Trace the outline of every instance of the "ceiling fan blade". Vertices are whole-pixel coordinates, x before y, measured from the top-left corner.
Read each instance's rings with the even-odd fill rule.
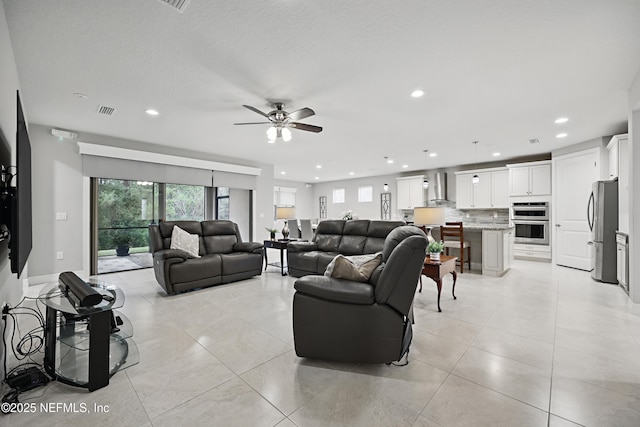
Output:
[[[306,107],[299,110],[292,112],[288,114],[289,119],[294,120],[299,120],[315,115],[315,111],[311,109]]]
[[[271,122],[244,122],[242,123],[234,123],[234,125],[254,125],[261,124],[259,125],[267,124],[271,124]]]
[[[252,111],[265,117],[267,117],[269,116],[265,113],[259,110],[254,107],[248,105],[244,105],[242,106]]]
[[[294,122],[290,122],[289,126],[296,129],[317,133],[322,132],[323,128],[318,126],[302,123]]]

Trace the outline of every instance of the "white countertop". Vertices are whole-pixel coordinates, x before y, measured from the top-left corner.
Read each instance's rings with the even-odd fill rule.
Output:
[[[474,231],[491,230],[504,230],[513,228],[513,226],[506,223],[471,223],[463,222],[464,230]]]

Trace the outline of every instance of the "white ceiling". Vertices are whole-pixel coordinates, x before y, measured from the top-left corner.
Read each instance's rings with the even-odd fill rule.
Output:
[[[568,145],[625,131],[628,111],[627,92],[640,66],[640,0],[452,0],[446,1],[242,0],[226,1],[192,0],[182,15],[158,0],[3,0],[17,64],[25,109],[30,122],[72,130],[112,136],[274,164],[276,177],[306,182],[333,180],[403,171],[429,169],[496,160],[491,154],[499,150],[502,159],[547,152]],[[260,116],[242,107],[245,103],[269,112],[269,100],[285,100],[288,112],[310,106],[317,115],[300,121],[325,127],[319,135],[293,129],[293,141],[266,144],[266,126],[234,126],[233,122],[262,121]],[[113,117],[97,115],[98,104],[117,108]],[[409,95],[416,87],[425,91],[425,96],[416,100]],[[560,115],[571,119],[565,125],[553,124]],[[153,118],[143,112],[150,107],[161,113]],[[422,150],[438,153],[437,157],[427,159]],[[88,100],[75,97],[74,92],[86,93]],[[384,155],[394,159],[394,165],[386,165]],[[569,133],[563,140],[554,137],[559,132]],[[530,138],[539,138],[540,144],[528,144]],[[474,154],[473,140],[480,141]]]

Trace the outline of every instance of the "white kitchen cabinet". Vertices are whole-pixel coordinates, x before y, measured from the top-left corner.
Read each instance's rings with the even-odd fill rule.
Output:
[[[513,257],[513,228],[502,230],[482,230],[482,275],[500,276],[504,274],[510,267]]]
[[[629,209],[629,149],[628,134],[621,134],[613,136],[607,145],[609,169],[608,179],[618,178],[618,210],[619,214],[618,223],[618,229],[623,232],[628,233],[629,229],[629,219],[628,215]]]
[[[491,172],[491,183],[492,187],[491,194],[491,208],[509,208],[510,205],[509,200],[509,183],[508,168],[503,170]]]
[[[514,258],[521,259],[539,260],[550,261],[551,259],[551,247],[548,245],[524,244],[513,244],[513,252]]]
[[[421,174],[420,176],[414,176],[397,178],[397,209],[404,210],[409,210],[418,207],[424,206],[424,195],[423,182],[424,178]]]
[[[618,181],[619,195],[618,202],[619,221],[618,230],[629,234],[629,225],[630,221],[629,216],[629,194],[630,172],[630,154],[628,136],[629,135],[625,134],[623,135],[619,135],[613,138],[618,137]]]
[[[608,153],[609,175],[609,179],[613,179],[619,177],[619,140],[616,134],[610,141],[607,146]]]
[[[522,164],[518,164],[508,165],[509,181],[509,194],[511,197],[526,196],[542,196],[551,194],[551,161],[541,161]]]
[[[476,209],[509,208],[508,191],[508,170],[502,169],[488,169],[460,172],[456,172],[456,209]],[[472,184],[472,177],[477,174],[480,181],[476,184]]]

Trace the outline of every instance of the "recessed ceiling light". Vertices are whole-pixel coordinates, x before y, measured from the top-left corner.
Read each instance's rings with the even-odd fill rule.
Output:
[[[499,156],[502,154],[499,152],[494,152],[492,155],[495,157]]]
[[[415,89],[411,94],[412,97],[417,98],[422,97],[424,95],[424,91],[419,89]]]
[[[77,92],[73,94],[75,95],[74,96],[80,99],[87,99],[88,97],[87,95],[82,93]]]
[[[566,133],[560,133],[556,135],[556,138],[564,138],[568,136],[568,134]]]
[[[317,176],[313,179],[318,180],[319,180],[319,177]]]
[[[395,162],[391,159],[387,159],[387,163],[390,164],[394,163]]]
[[[436,157],[437,155],[438,154],[433,152],[428,155],[431,157]]]
[[[559,124],[566,123],[569,119],[565,117],[562,117],[555,120],[556,125],[557,124]]]
[[[353,175],[356,173],[354,172],[349,172],[349,175]]]
[[[282,175],[286,175],[286,172],[285,171],[281,171],[280,174]]]
[[[154,116],[156,116],[160,113],[156,110],[152,109],[148,109],[144,111],[149,115]]]
[[[323,166],[319,164],[317,165],[316,166],[317,169],[321,169],[322,167]]]
[[[409,165],[406,164],[402,165],[402,168],[408,168],[408,166]]]

